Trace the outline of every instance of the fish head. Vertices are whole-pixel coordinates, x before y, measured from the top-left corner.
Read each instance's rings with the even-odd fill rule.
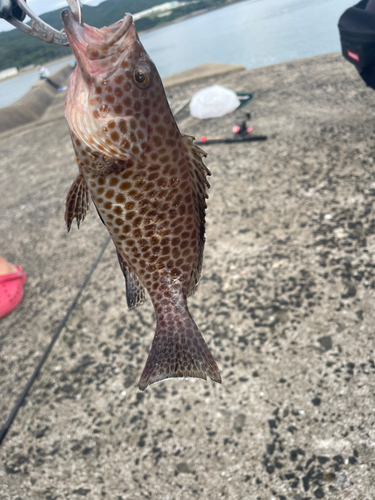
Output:
[[[130,14],[125,15],[123,19],[113,25],[99,29],[86,25],[80,25],[77,18],[70,11],[65,10],[62,15],[65,30],[77,61],[77,65],[70,81],[66,104],[66,116],[72,132],[91,148],[108,156],[115,156],[121,159],[133,158],[142,159],[150,140],[150,120],[155,112],[155,98],[158,106],[163,105],[169,108],[160,77],[154,64],[141,44]]]

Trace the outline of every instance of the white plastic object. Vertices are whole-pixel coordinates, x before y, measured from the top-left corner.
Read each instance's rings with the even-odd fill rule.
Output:
[[[218,85],[214,85],[203,89],[197,92],[192,98],[190,102],[190,112],[193,117],[201,119],[220,117],[233,111],[241,104],[235,92],[231,90]]]

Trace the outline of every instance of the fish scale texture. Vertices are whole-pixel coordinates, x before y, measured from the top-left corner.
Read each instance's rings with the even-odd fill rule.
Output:
[[[142,303],[140,285],[147,289],[155,308],[158,329],[139,386],[143,391],[149,383],[172,377],[196,377],[220,382],[221,378],[216,363],[187,309],[186,298],[195,292],[201,273],[205,235],[205,214],[209,171],[201,161],[205,153],[193,144],[193,138],[180,133],[167,101],[161,80],[156,68],[143,48],[133,25],[126,30],[120,25],[125,41],[118,37],[119,45],[110,59],[104,57],[110,47],[109,42],[82,45],[79,34],[75,37],[75,25],[73,20],[66,22],[66,29],[78,62],[77,67],[71,78],[66,104],[66,112],[80,173],[68,195],[66,205],[66,219],[69,229],[73,217],[80,223],[86,212],[85,197],[75,193],[85,192],[82,182],[91,195],[94,204],[115,245],[126,280],[128,305],[131,309]],[[95,39],[113,40],[113,30],[94,30]],[[92,28],[84,27],[89,42]],[[131,273],[139,284],[134,288]],[[128,17],[124,17],[123,25],[127,27]]]

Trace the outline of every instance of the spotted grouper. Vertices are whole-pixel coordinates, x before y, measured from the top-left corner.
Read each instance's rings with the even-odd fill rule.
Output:
[[[69,231],[74,217],[79,225],[86,216],[91,198],[116,247],[119,263],[125,277],[127,305],[130,310],[143,303],[146,289],[154,305],[157,324],[153,343],[138,386],[142,390],[156,382],[171,378],[199,378],[207,380],[207,375],[215,382],[221,382],[221,376],[212,355],[188,310],[187,298],[195,292],[200,278],[205,240],[205,214],[208,183],[206,178],[210,173],[203,163],[204,152],[193,144],[193,138],[180,133],[169,106],[158,71],[142,45],[129,14],[113,25],[99,29],[80,24],[74,15],[67,10],[62,13],[65,30],[78,64],[71,77],[66,102],[66,115],[80,173],[67,194],[65,220]]]

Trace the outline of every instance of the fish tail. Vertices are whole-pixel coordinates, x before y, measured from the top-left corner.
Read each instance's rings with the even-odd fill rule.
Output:
[[[157,327],[150,352],[144,369],[138,385],[140,390],[145,390],[147,386],[166,379],[175,378],[199,378],[207,380],[207,375],[215,382],[221,383],[221,377],[216,363],[204,339],[195,323],[186,308],[186,314],[172,317],[172,318],[158,320]]]

